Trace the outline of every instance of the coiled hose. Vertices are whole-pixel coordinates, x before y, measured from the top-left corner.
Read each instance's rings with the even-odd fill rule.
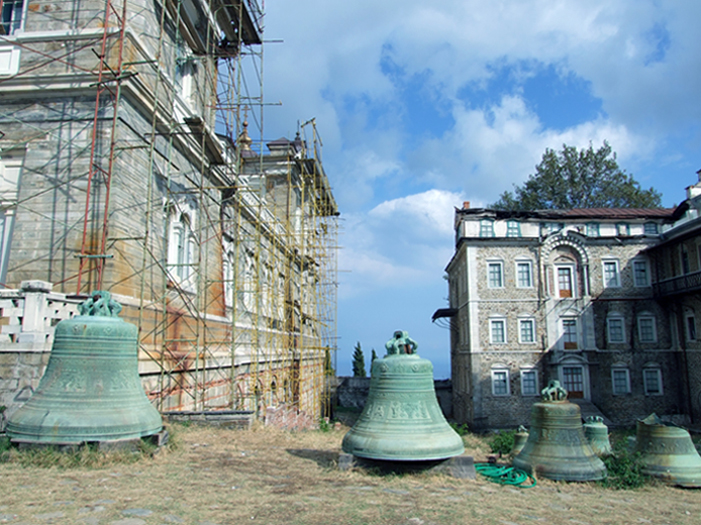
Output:
[[[534,477],[523,470],[512,467],[498,465],[491,463],[477,463],[475,466],[476,471],[491,481],[503,485],[509,485],[516,486],[520,488],[532,488],[536,486],[536,480]],[[524,485],[527,480],[530,480],[530,484]]]

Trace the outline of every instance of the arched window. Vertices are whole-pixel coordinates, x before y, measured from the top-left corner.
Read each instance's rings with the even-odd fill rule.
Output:
[[[168,226],[169,230],[167,262],[170,278],[179,284],[191,287],[197,261],[196,240],[193,230],[194,216],[194,210],[191,206],[170,204],[168,218]]]

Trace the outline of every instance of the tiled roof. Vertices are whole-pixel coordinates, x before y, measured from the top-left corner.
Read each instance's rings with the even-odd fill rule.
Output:
[[[457,209],[458,214],[471,215],[485,215],[501,219],[512,218],[551,219],[555,220],[560,219],[619,220],[652,219],[665,220],[675,220],[680,215],[681,207],[673,208],[593,208],[587,209],[551,210],[515,211],[495,210],[487,208],[479,208]]]

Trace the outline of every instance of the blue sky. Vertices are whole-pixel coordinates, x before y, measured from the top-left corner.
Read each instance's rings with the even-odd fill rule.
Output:
[[[265,106],[265,140],[294,136],[297,124],[314,117],[323,142],[323,161],[341,211],[338,323],[338,374],[349,375],[352,349],[359,340],[368,358],[372,347],[384,356],[383,344],[397,328],[407,330],[419,344],[419,354],[433,361],[436,378],[449,377],[449,332],[431,323],[431,313],[447,304],[447,285],[442,276],[454,249],[453,210],[467,200],[475,207],[485,206],[532,174],[546,148],[600,146],[606,139],[617,153],[619,165],[646,187],[654,187],[663,194],[663,204],[670,207],[684,199],[684,188],[698,181],[696,171],[701,168],[701,31],[701,2],[694,0],[659,1],[561,0],[444,0],[437,2],[406,0],[367,1],[268,0],[265,4],[265,40],[283,40],[264,46],[265,100],[282,104]]]

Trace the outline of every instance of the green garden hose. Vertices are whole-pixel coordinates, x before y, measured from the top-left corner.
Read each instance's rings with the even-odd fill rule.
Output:
[[[490,463],[477,463],[475,466],[476,471],[494,483],[517,486],[521,488],[531,488],[536,486],[536,481],[533,476],[522,470],[511,467],[498,465]],[[532,482],[528,485],[522,485],[528,480]]]

